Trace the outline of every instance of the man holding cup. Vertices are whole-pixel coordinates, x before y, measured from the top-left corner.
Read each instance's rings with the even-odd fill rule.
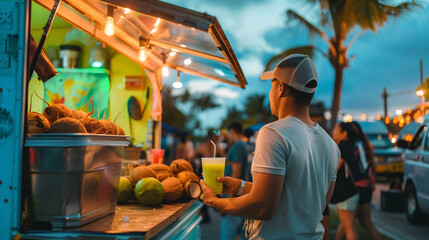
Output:
[[[336,144],[322,128],[311,120],[309,114],[309,105],[316,89],[318,82],[317,71],[311,59],[307,55],[293,54],[283,59],[274,70],[262,74],[261,79],[266,80],[271,79],[270,103],[272,114],[280,119],[278,121],[268,124],[260,130],[256,142],[256,147],[251,169],[253,177],[253,183],[230,177],[219,177],[217,180],[223,183],[223,192],[237,196],[233,198],[217,198],[216,194],[202,181],[203,194],[200,199],[207,205],[228,214],[246,218],[246,234],[248,239],[322,239],[324,230],[321,223],[323,210],[329,202],[335,184],[336,174],[340,153]]]

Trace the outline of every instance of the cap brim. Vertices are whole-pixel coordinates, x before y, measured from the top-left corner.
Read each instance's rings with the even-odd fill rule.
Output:
[[[263,80],[270,80],[274,78],[273,73],[275,71],[268,71],[266,72],[265,72],[260,75],[260,79]]]

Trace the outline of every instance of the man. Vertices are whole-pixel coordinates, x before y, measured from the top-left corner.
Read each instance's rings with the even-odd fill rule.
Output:
[[[247,152],[247,144],[243,141],[244,137],[242,124],[238,122],[231,122],[228,127],[228,137],[232,145],[229,150],[226,159],[225,172],[223,173],[227,176],[239,179],[244,179],[246,174],[248,153]],[[236,239],[237,235],[242,232],[242,228],[244,221],[240,218],[229,214],[221,215],[221,240],[225,240]]]
[[[321,221],[323,211],[330,199],[334,188],[340,153],[336,144],[320,126],[311,121],[309,114],[309,105],[316,89],[318,78],[314,64],[308,56],[295,54],[287,57],[280,62],[273,71],[263,73],[260,78],[264,80],[272,79],[272,87],[270,93],[270,103],[272,114],[280,119],[263,127],[257,136],[255,154],[252,166],[253,183],[244,182],[239,179],[228,177],[217,178],[224,184],[224,192],[240,196],[233,198],[217,198],[213,191],[201,181],[203,192],[201,198],[204,203],[225,213],[246,218],[246,233],[248,239],[322,239],[324,231]]]

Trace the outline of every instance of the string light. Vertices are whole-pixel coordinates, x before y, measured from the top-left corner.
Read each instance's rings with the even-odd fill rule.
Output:
[[[159,23],[160,25],[161,19],[159,18],[158,17],[154,25],[156,27],[158,27]]]
[[[162,75],[165,77],[169,76],[169,71],[168,66],[164,65],[162,68]]]
[[[173,88],[180,89],[178,88],[182,88],[183,85],[180,81],[180,73],[178,70],[177,75],[176,82],[173,83]]]
[[[115,31],[114,23],[113,19],[114,7],[110,5],[108,5],[108,11],[106,19],[105,28],[105,30],[104,31],[107,36],[111,36],[114,35]]]
[[[139,47],[139,60],[143,62],[146,61],[151,53],[152,49],[152,45],[150,43],[149,39],[143,37],[139,37],[139,42],[140,46]]]
[[[188,64],[189,66],[192,62],[191,58],[188,58],[184,60],[184,64],[188,66]]]
[[[176,55],[177,51],[176,49],[172,49],[172,50],[169,54],[170,57],[172,57]]]

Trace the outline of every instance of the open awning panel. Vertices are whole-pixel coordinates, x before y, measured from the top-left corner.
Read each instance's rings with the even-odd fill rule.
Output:
[[[243,88],[247,84],[237,59],[231,47],[216,18],[205,13],[200,13],[166,3],[154,0],[68,0],[63,3],[58,12],[59,16],[120,52],[150,71],[155,71],[165,64],[179,71],[220,81]],[[139,60],[138,56],[141,39],[147,40],[152,48],[151,53],[147,61],[143,62]],[[108,6],[113,7],[113,15],[115,31],[114,36],[107,36],[104,32],[108,10]],[[49,9],[53,6],[53,0],[33,0],[41,5]]]

